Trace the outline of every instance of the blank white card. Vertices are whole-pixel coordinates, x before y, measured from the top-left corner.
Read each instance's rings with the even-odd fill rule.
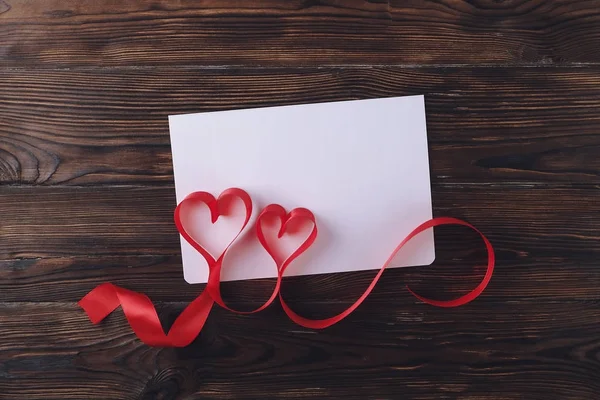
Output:
[[[238,246],[234,245],[226,256],[222,273],[223,281],[276,277],[275,264],[256,240],[253,222],[262,208],[271,203],[277,203],[289,210],[296,207],[306,207],[315,214],[320,235],[312,247],[288,268],[285,275],[302,275],[373,269],[379,269],[399,242],[418,225],[432,217],[432,209],[424,96],[401,97],[177,115],[169,118],[177,203],[193,191],[208,191],[216,196],[226,188],[237,187],[246,190],[252,198],[254,210],[252,218]],[[396,255],[392,267],[430,265],[435,259],[433,232],[429,230],[417,236]],[[203,283],[207,281],[208,267],[202,256],[181,238],[184,278],[188,283]],[[226,243],[231,235],[231,225],[225,221],[219,230],[209,224],[206,238]],[[208,217],[200,212],[189,223],[203,218],[208,222]]]

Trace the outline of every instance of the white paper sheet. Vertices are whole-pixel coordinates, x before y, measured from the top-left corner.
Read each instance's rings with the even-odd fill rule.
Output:
[[[275,264],[256,240],[252,223],[262,208],[271,203],[279,203],[288,210],[297,207],[308,207],[316,216],[320,234],[313,246],[287,269],[286,275],[304,275],[380,268],[397,244],[417,225],[432,217],[432,211],[424,96],[400,97],[179,115],[169,117],[177,203],[194,191],[208,191],[216,196],[227,187],[240,187],[251,195],[254,208],[253,217],[239,245],[233,247],[226,257],[222,274],[222,281],[276,277]],[[430,265],[435,259],[433,233],[430,229],[415,238],[394,258],[393,267]],[[227,242],[235,223],[224,218],[217,223],[218,227],[209,226],[207,214],[199,210],[189,219],[204,228],[194,234],[215,249]],[[189,283],[203,283],[207,281],[208,271],[206,261],[181,237],[184,278]]]

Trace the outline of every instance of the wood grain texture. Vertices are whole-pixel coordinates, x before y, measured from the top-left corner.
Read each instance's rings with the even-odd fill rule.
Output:
[[[2,229],[4,237],[0,245],[0,259],[70,256],[151,255],[180,255],[179,237],[172,219],[175,202],[174,187],[5,187],[0,193],[0,201],[3,205]],[[598,194],[598,188],[516,187],[452,185],[433,187],[434,216],[452,216],[465,219],[477,226],[492,240],[498,251],[507,253],[506,257],[567,257],[571,259],[585,259],[599,254],[598,230],[600,214],[600,202],[596,201]],[[40,197],[45,205],[40,206]]]
[[[0,0],[0,399],[122,400],[267,399],[481,399],[592,400],[600,394],[600,234],[600,160],[600,3],[596,0],[375,0],[155,1]],[[405,95],[426,95],[434,214],[460,217],[473,223],[490,238],[496,249],[497,267],[489,288],[475,301],[459,309],[438,309],[415,300],[403,286],[407,284],[424,296],[451,299],[475,286],[483,274],[484,250],[477,234],[458,227],[436,229],[436,265],[387,271],[368,300],[350,318],[324,331],[309,331],[290,322],[277,304],[259,315],[240,316],[215,308],[198,340],[185,349],[152,349],[137,341],[120,309],[96,327],[75,304],[93,286],[108,280],[152,297],[167,328],[204,285],[187,285],[182,278],[179,239],[171,218],[175,203],[167,115],[183,113]],[[282,292],[293,307],[307,317],[322,318],[343,310],[366,287],[374,271],[287,278]],[[224,298],[235,308],[251,308],[263,300],[274,280],[224,283]]]
[[[4,261],[0,263],[0,301],[32,302],[76,301],[101,282],[108,281],[148,294],[154,301],[189,301],[202,291],[203,285],[190,286],[183,282],[179,251],[179,238],[172,223],[173,187],[142,188],[128,187],[112,187],[108,196],[105,188],[83,187],[6,187],[0,195],[0,201],[8,206],[2,226],[4,232],[11,232],[0,245]],[[433,187],[435,216],[449,215],[465,218],[483,230],[495,246],[498,260],[495,276],[484,297],[500,302],[528,299],[551,301],[564,300],[599,300],[597,288],[600,283],[598,231],[597,187],[501,187],[474,185],[442,185]],[[380,304],[402,304],[413,301],[403,285],[408,284],[423,295],[446,299],[457,297],[476,285],[482,276],[485,257],[483,246],[476,234],[457,228],[436,229],[437,266],[388,271],[369,301]],[[303,303],[327,305],[325,311],[340,310],[356,298],[373,276],[373,271],[287,279],[284,291],[289,300]],[[272,280],[224,284],[224,296],[233,305],[249,308],[263,300],[273,284]],[[31,193],[44,197],[45,206],[41,209]],[[31,257],[60,257],[36,259]]]
[[[346,69],[306,69],[301,71],[288,69],[207,71],[187,68],[148,70],[58,71],[0,71],[0,96],[3,100],[0,122],[0,184],[71,184],[75,185],[132,184],[171,185],[173,181],[167,117],[171,114],[403,95],[425,94],[432,178],[436,182],[460,183],[507,182],[538,183],[560,182],[597,184],[600,173],[600,162],[597,156],[600,146],[600,67],[572,68],[502,68]]]
[[[129,289],[145,293],[155,302],[184,301],[189,302],[203,290],[204,285],[188,285],[183,280],[180,256],[97,256],[87,257],[28,259],[0,261],[0,302],[76,302],[95,286],[108,281]],[[597,260],[572,260],[567,257],[514,257],[508,252],[497,252],[499,262],[492,281],[482,296],[488,301],[500,302],[535,299],[541,301],[600,300],[600,268]],[[410,303],[415,299],[406,291],[405,284],[422,295],[440,299],[455,298],[468,292],[478,284],[484,273],[484,254],[475,251],[480,244],[476,240],[456,241],[457,231],[449,227],[447,233],[436,234],[437,260],[433,266],[387,270],[367,302],[375,304],[388,304],[391,300],[394,305]],[[287,300],[303,304],[320,304],[330,313],[349,305],[363,292],[375,274],[374,270],[359,272],[298,277],[286,277],[282,291]],[[272,279],[222,283],[222,293],[228,304],[244,310],[256,307],[266,299],[275,284]]]
[[[11,0],[12,9],[0,15],[0,54],[8,67],[89,67],[130,65],[277,66],[354,65],[377,64],[415,65],[434,64],[532,64],[597,63],[600,57],[597,42],[600,38],[600,15],[596,0],[546,0],[408,1],[307,0],[254,2],[224,1],[175,1],[160,0],[146,3],[137,1],[109,2],[62,0]]]
[[[140,343],[131,332],[120,309],[99,326],[93,326],[74,303],[0,304],[0,397],[8,399],[174,399],[335,398],[410,398],[429,399],[452,398],[501,399],[593,399],[599,391],[600,365],[600,325],[596,322],[600,309],[595,302],[510,302],[502,304],[487,303],[484,298],[463,308],[446,310],[420,304],[385,307],[367,303],[349,318],[338,325],[322,331],[305,331],[288,320],[280,309],[274,308],[255,316],[237,316],[219,309],[214,309],[201,336],[187,349],[152,349]],[[162,318],[168,326],[183,306],[179,304],[166,304],[159,307]],[[31,321],[24,325],[23,314]]]

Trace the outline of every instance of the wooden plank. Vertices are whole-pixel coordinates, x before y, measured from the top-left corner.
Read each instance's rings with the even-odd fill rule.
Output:
[[[239,2],[234,0],[211,2],[157,0],[150,3],[138,1],[106,2],[66,0],[6,0],[12,7],[0,14],[1,58],[4,66],[75,67],[173,65],[229,66],[236,65],[271,66],[357,65],[374,64],[418,65],[431,64],[532,64],[598,63],[597,41],[600,36],[600,17],[596,0],[564,0],[549,2],[541,0],[505,4],[465,1],[408,2],[401,0],[362,2],[354,0],[294,1]]]
[[[190,69],[71,71],[41,71],[22,70],[0,71],[0,96],[3,100],[0,124],[0,184],[172,184],[172,169],[167,118],[168,114],[416,94],[426,94],[426,100],[432,179],[436,182],[460,183],[467,182],[543,182],[596,183],[600,172],[600,161],[596,156],[600,147],[600,67],[584,68],[458,68],[406,69],[314,69],[301,70],[207,71]]]
[[[115,255],[180,255],[179,237],[173,222],[175,196],[173,187],[4,187],[0,194],[3,212],[0,248],[0,259],[70,256]],[[598,254],[600,247],[597,232],[600,204],[596,201],[597,187],[567,188],[536,187],[458,186],[438,186],[433,187],[434,216],[453,216],[469,220],[485,232],[501,252],[509,252],[515,257],[585,257]]]
[[[98,283],[109,279],[163,299],[172,299],[175,293],[182,293],[188,301],[196,293],[181,280],[179,237],[172,221],[172,212],[175,204],[173,187],[146,188],[124,187],[51,187],[5,187],[0,193],[0,202],[3,206],[2,237],[0,248],[2,259],[49,257],[66,257],[53,260],[8,261],[2,264],[0,299],[7,300],[75,300]],[[498,255],[498,269],[489,295],[503,299],[513,296],[576,299],[597,299],[598,274],[596,264],[600,250],[597,229],[600,212],[596,187],[518,187],[434,185],[434,216],[448,215],[466,219],[480,228],[492,240]],[[399,278],[382,284],[381,295],[397,292],[404,282],[409,283],[426,295],[451,297],[473,286],[483,271],[472,266],[482,264],[485,258],[480,240],[472,233],[450,228],[438,230],[438,258],[441,266],[438,270],[414,269],[387,274]],[[333,289],[341,301],[354,298],[372,273],[358,274],[348,281],[329,276],[313,281],[301,281],[289,292],[292,297],[304,298],[310,292],[311,301],[330,301]],[[235,301],[259,301],[267,283],[236,293],[243,285],[231,285],[228,295]],[[353,289],[344,296],[343,287],[347,283]],[[312,283],[324,286],[316,290],[307,285]],[[128,257],[137,255],[150,257]]]
[[[238,316],[220,309],[213,311],[201,336],[186,349],[152,349],[140,343],[131,332],[122,313],[118,311],[98,326],[93,326],[74,303],[0,304],[0,390],[5,399],[104,399],[211,398],[215,399],[296,398],[411,398],[430,399],[453,398],[502,399],[592,399],[600,390],[600,366],[597,356],[600,346],[600,307],[595,302],[517,302],[498,304],[479,301],[459,309],[442,309],[420,304],[365,305],[340,324],[322,331],[313,331],[300,328],[287,319],[281,310],[274,309],[252,316]],[[181,305],[162,305],[159,312],[168,325],[181,309]]]
[[[76,302],[96,286],[105,282],[111,282],[131,290],[145,293],[155,302],[189,302],[204,289],[204,285],[189,285],[183,281],[180,256],[138,256],[106,257],[85,257],[9,260],[0,262],[0,302]],[[491,282],[483,295],[486,301],[500,302],[533,299],[544,301],[600,300],[600,277],[598,261],[594,259],[574,261],[558,257],[537,257],[533,260],[523,257],[514,257],[511,253],[498,252],[498,266]],[[438,299],[455,298],[468,292],[478,284],[484,273],[484,256],[477,251],[461,251],[455,247],[477,249],[477,240],[457,241],[451,239],[457,232],[448,228],[446,234],[435,234],[438,245],[437,260],[434,266],[413,268],[393,269],[386,272],[369,298],[368,303],[385,304],[391,300],[408,304],[416,301],[406,290],[406,284],[423,295]],[[374,271],[346,273],[285,278],[282,291],[287,301],[310,304],[338,304],[340,309],[356,300],[375,275]],[[227,303],[239,309],[255,308],[267,299],[274,285],[274,279],[222,283],[222,293]]]

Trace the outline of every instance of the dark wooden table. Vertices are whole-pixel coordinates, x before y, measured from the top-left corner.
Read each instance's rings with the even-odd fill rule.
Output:
[[[331,398],[366,399],[599,399],[600,391],[600,0],[410,0],[200,1],[0,0],[0,399],[204,399]],[[137,340],[119,309],[99,326],[92,326],[76,302],[97,284],[108,281],[148,294],[156,303],[166,327],[203,287],[186,284],[182,278],[179,238],[171,218],[175,203],[167,118],[168,114],[403,95],[426,94],[434,213],[464,218],[479,227],[492,240],[498,254],[497,270],[487,291],[477,300],[459,309],[439,309],[416,301],[403,286],[409,284],[421,293],[447,300],[472,288],[483,275],[484,248],[475,234],[455,228],[437,229],[438,259],[434,267],[387,271],[373,295],[347,320],[322,332],[301,329],[286,318],[279,304],[256,316],[240,316],[215,308],[199,338],[188,349],[151,349]],[[373,271],[291,279],[283,287],[293,306],[309,316],[329,316],[351,302],[373,277]],[[263,300],[273,281],[224,284],[225,296],[233,306],[250,308]]]

